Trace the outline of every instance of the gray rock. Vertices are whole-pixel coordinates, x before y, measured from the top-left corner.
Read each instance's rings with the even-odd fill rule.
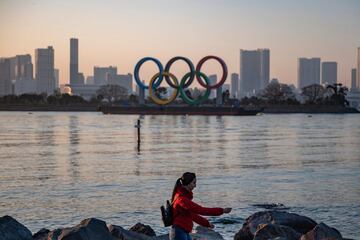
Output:
[[[110,240],[114,240],[113,236],[110,233],[104,221],[94,218],[91,218],[83,220],[82,219],[81,223],[74,227],[62,229],[60,234],[57,238],[56,240]],[[48,238],[48,240],[55,240],[54,238]]]
[[[156,237],[154,240],[169,240],[169,234],[165,234],[157,236]]]
[[[152,228],[148,225],[145,225],[139,222],[129,229],[131,231],[144,234],[148,236],[156,236],[156,234]]]
[[[286,226],[270,224],[260,224],[258,227],[257,231],[255,232],[253,240],[261,240],[276,239],[297,240],[301,237],[301,234],[297,232],[291,228]]]
[[[337,229],[333,228],[330,227],[323,223],[320,223],[313,229],[304,235],[302,236],[300,240],[322,240],[326,239],[335,240],[343,240],[343,239],[340,233]]]
[[[120,226],[113,225],[109,225],[109,230],[111,234],[115,237],[120,240],[169,240],[169,238],[168,234],[161,235],[159,236],[148,236],[144,234],[126,230]],[[202,239],[211,240],[224,240],[222,236],[218,233],[210,229],[209,229],[202,227],[197,227],[194,232],[190,234],[193,240],[198,240]]]
[[[125,229],[120,226],[114,225],[109,225],[108,228],[110,232],[110,234],[118,239],[123,240],[150,240],[155,238],[153,237],[151,237],[144,234],[138,233],[131,231]]]
[[[311,219],[307,217],[298,215],[299,214],[290,213],[282,211],[262,211],[254,214],[247,218],[241,229],[239,231],[234,238],[236,240],[252,240],[257,229],[260,224],[271,224],[282,225],[287,226],[292,228],[296,231],[300,233],[304,234],[312,229],[316,226],[316,222]]]
[[[199,226],[198,225],[193,233],[191,233],[191,234],[192,239],[194,240],[198,239],[215,240],[224,240],[222,236],[217,232],[211,229]]]
[[[43,228],[40,230],[32,236],[33,240],[47,240],[48,238],[48,236],[50,232],[48,229]]]
[[[32,234],[30,230],[16,220],[10,216],[7,216],[7,215],[0,218],[0,239],[3,240],[32,240]]]
[[[260,208],[262,208],[270,210],[289,210],[290,208],[285,206],[284,204],[280,203],[265,203],[263,204],[253,204],[252,206]]]
[[[56,229],[54,230],[49,233],[48,232],[48,236],[47,240],[58,240],[58,238],[60,235],[63,229]]]

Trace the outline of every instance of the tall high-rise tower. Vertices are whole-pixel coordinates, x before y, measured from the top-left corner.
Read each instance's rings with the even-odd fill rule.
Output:
[[[14,80],[28,79],[27,80],[33,79],[33,65],[31,61],[31,57],[30,53],[25,55],[18,55],[10,59],[11,63],[11,79]]]
[[[11,88],[11,76],[10,59],[8,58],[0,58],[0,96],[7,95],[8,95],[12,93]]]
[[[217,75],[215,74],[210,75],[208,76],[209,80],[209,84],[212,85],[216,84],[217,80]],[[213,90],[210,91],[209,99],[217,98],[216,97],[216,90],[211,89]]]
[[[55,84],[54,67],[54,51],[53,47],[49,46],[48,48],[44,49],[36,49],[35,52],[35,58],[36,70],[35,75],[37,83],[37,92],[39,93],[43,93],[52,94],[53,92],[56,88]]]
[[[324,84],[335,84],[337,81],[337,62],[322,62],[322,72],[321,83]]]
[[[269,83],[270,79],[270,53],[269,49],[261,49],[257,51],[259,51],[261,67],[260,72],[260,77],[261,79],[260,84],[260,89],[264,89]]]
[[[84,84],[84,83],[79,81],[78,60],[78,39],[74,38],[71,38],[70,41],[70,85],[75,85]]]
[[[357,62],[358,60],[357,65],[357,88],[360,89],[360,47],[358,47],[358,51]]]
[[[300,89],[306,86],[308,86],[314,84],[320,84],[320,65],[321,59],[319,58],[310,58],[312,59],[304,58],[299,58],[298,61],[298,88]]]
[[[357,88],[357,72],[356,68],[355,68],[351,70],[351,90],[356,90]]]
[[[240,95],[243,96],[250,94],[253,94],[266,87],[269,82],[270,74],[270,53],[269,49],[258,49],[256,50],[240,50]]]
[[[231,96],[229,97],[234,98],[238,98],[239,84],[239,74],[235,73],[232,73],[231,76]]]
[[[108,67],[101,67],[95,66],[94,69],[94,81],[95,85],[104,85],[109,84],[109,79],[114,78],[116,77],[117,73],[117,67],[110,66]]]
[[[14,94],[19,95],[25,93],[35,93],[36,91],[36,82],[33,78],[33,65],[31,59],[31,55],[29,54],[25,54],[27,55],[15,55],[17,56],[11,58],[10,60],[11,70],[10,75],[11,73],[11,79],[14,84],[13,83],[13,88]]]

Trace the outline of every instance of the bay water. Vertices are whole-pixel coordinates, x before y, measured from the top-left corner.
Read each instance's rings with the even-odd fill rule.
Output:
[[[162,226],[160,208],[171,195],[176,179],[188,170],[197,174],[197,187],[194,191],[194,201],[206,207],[233,207],[231,214],[208,218],[225,239],[232,239],[249,215],[257,211],[263,211],[261,204],[276,204],[283,210],[304,215],[338,229],[344,237],[359,239],[360,231],[360,114],[265,114],[257,116],[160,116],[106,115],[96,112],[83,113],[77,112],[0,112],[0,216],[10,215],[26,226],[34,233],[43,227],[51,229],[76,225],[83,219],[91,217],[99,218],[109,223],[129,228],[138,222],[150,225],[158,234],[167,233],[168,229]],[[139,117],[141,121],[141,143],[138,149],[135,125]]]

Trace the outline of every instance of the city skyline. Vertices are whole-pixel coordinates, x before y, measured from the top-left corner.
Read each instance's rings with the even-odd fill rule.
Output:
[[[356,23],[360,21],[360,1],[303,1],[299,3],[292,1],[278,1],[271,3],[264,1],[247,2],[243,1],[201,1],[181,3],[173,1],[144,1],[138,0],[133,2],[117,1],[110,1],[105,4],[99,1],[78,1],[74,3],[67,1],[53,1],[49,2],[41,0],[19,1],[5,1],[0,2],[0,57],[12,57],[19,54],[30,54],[35,59],[34,53],[35,49],[52,45],[56,51],[55,58],[55,68],[60,69],[60,84],[69,83],[70,69],[69,65],[70,53],[69,38],[79,38],[79,69],[86,76],[92,76],[94,66],[116,66],[121,74],[132,73],[134,66],[139,59],[146,56],[158,57],[164,63],[175,55],[182,55],[192,59],[195,64],[203,56],[213,54],[222,57],[227,64],[230,73],[239,73],[239,49],[249,49],[268,48],[271,52],[270,78],[277,78],[281,82],[297,85],[297,64],[298,58],[320,57],[322,61],[333,61],[338,63],[338,81],[351,86],[351,69],[357,67],[356,50],[360,44],[360,32],[356,30]],[[205,68],[207,74],[219,74],[221,69],[217,65],[210,62]],[[150,64],[143,69],[144,79],[148,79],[156,69]],[[187,70],[185,65],[179,64],[173,71],[179,75]],[[169,29],[167,34],[164,29]]]

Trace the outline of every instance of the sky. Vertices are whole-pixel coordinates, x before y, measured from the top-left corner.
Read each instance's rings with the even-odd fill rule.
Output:
[[[170,58],[178,55],[188,57],[196,64],[203,56],[214,55],[221,57],[227,64],[229,73],[240,73],[240,49],[252,50],[260,48],[270,48],[270,78],[277,78],[280,82],[297,85],[297,62],[299,57],[320,57],[322,61],[336,61],[338,65],[338,81],[350,86],[351,68],[356,68],[357,56],[357,49],[360,45],[360,0],[193,0],[41,0],[0,0],[0,57],[10,57],[21,54],[31,54],[33,63],[35,49],[53,46],[55,50],[55,67],[60,69],[60,83],[69,83],[70,37],[79,38],[79,71],[84,73],[85,77],[93,74],[93,66],[117,66],[119,74],[133,73],[134,67],[138,60],[147,56],[156,57],[165,65]],[[140,72],[141,77],[147,82],[158,70],[154,64],[146,62]],[[215,60],[209,60],[202,69],[203,73],[221,75],[221,69]],[[171,69],[179,78],[188,71],[185,63],[176,62]]]

